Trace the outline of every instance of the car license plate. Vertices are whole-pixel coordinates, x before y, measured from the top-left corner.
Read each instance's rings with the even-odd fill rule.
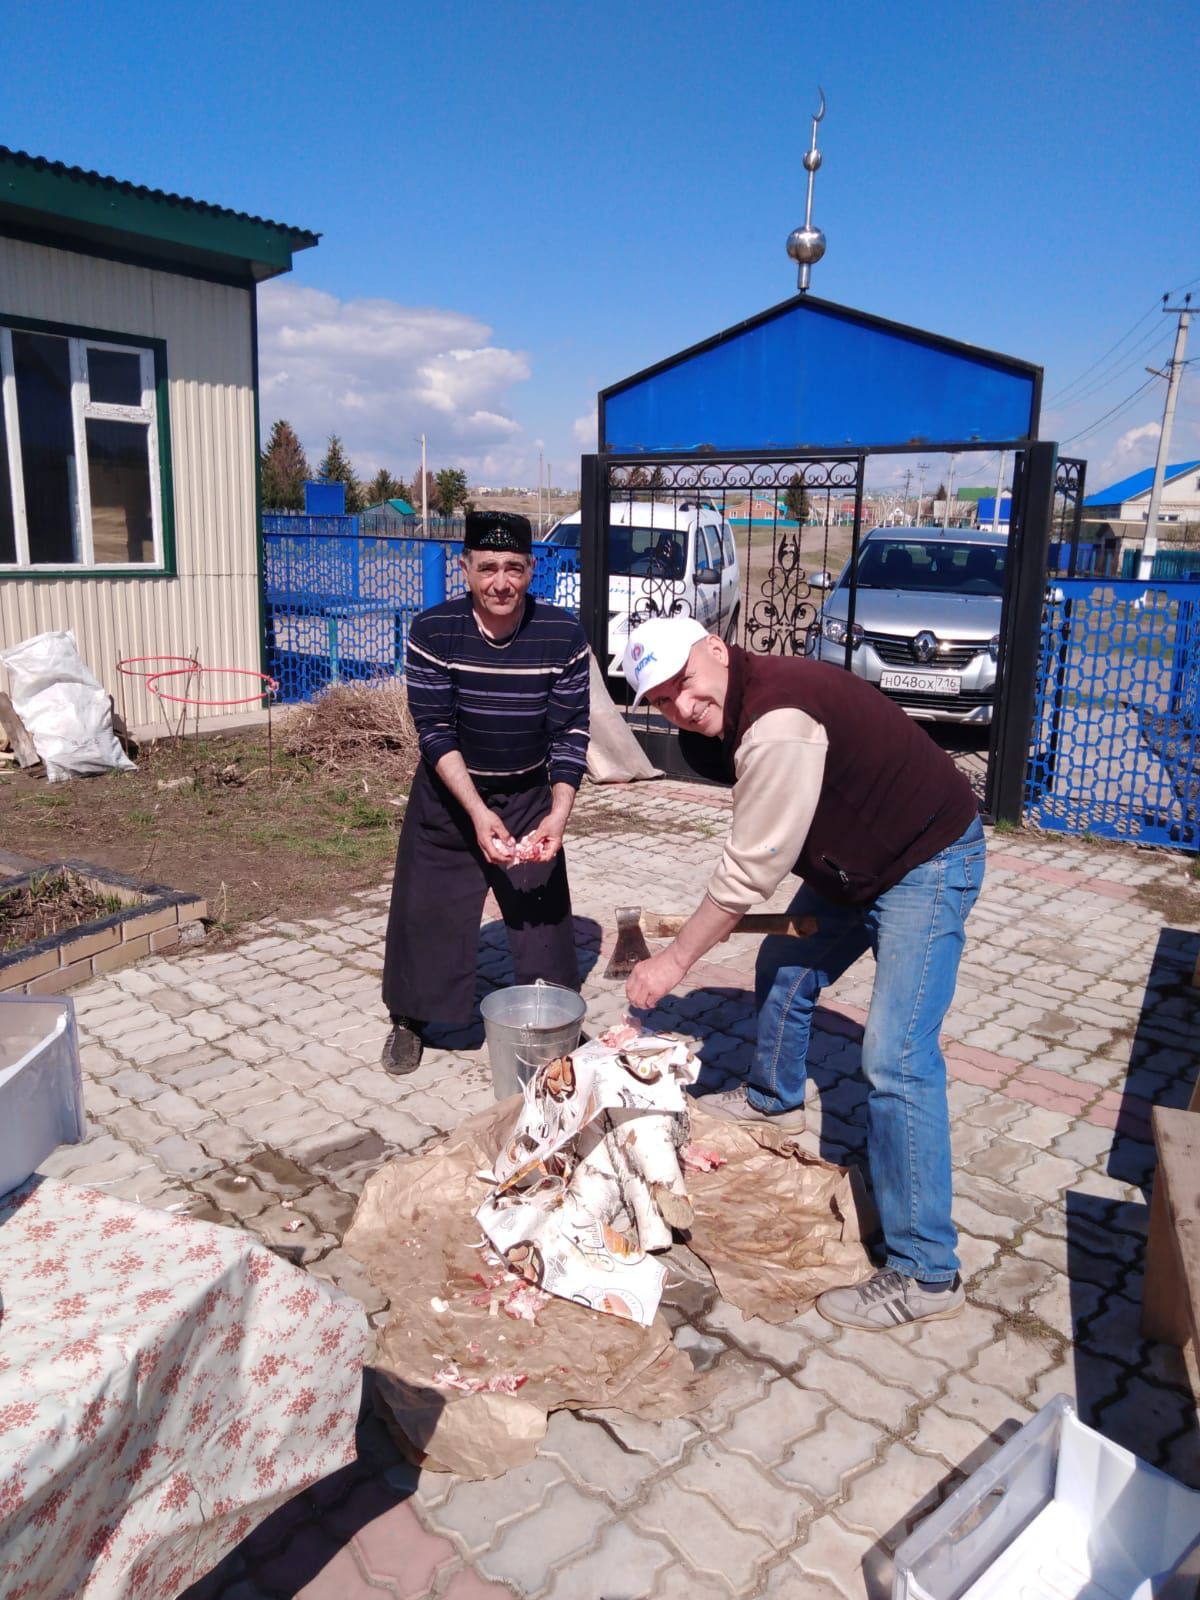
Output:
[[[961,675],[935,672],[884,670],[880,678],[880,689],[903,692],[939,694],[954,697],[959,695],[961,690]]]

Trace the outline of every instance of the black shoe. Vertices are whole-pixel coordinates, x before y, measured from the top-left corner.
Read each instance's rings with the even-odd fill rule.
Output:
[[[408,1017],[392,1017],[392,1028],[385,1042],[381,1055],[381,1064],[389,1074],[398,1076],[410,1074],[416,1070],[422,1058],[423,1046],[420,1031],[424,1025],[421,1021]]]

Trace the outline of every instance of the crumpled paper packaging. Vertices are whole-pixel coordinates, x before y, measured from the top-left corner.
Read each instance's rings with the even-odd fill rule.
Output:
[[[464,1123],[452,1138],[431,1154],[392,1161],[369,1179],[344,1242],[391,1301],[394,1313],[377,1341],[377,1391],[389,1429],[407,1455],[432,1469],[474,1478],[493,1477],[532,1459],[554,1409],[618,1408],[648,1419],[665,1419],[703,1408],[715,1391],[712,1376],[696,1374],[688,1357],[673,1346],[670,1329],[661,1315],[647,1328],[550,1297],[531,1323],[504,1313],[501,1303],[519,1280],[489,1264],[474,1212],[486,1190],[476,1173],[490,1168],[523,1103],[514,1097]],[[469,1394],[435,1386],[433,1376],[453,1362],[465,1379],[524,1378],[518,1392]],[[486,1291],[500,1277],[495,1294]]]
[[[496,1183],[474,1214],[500,1257],[557,1297],[648,1326],[654,1321],[667,1276],[663,1254],[671,1246],[672,1232],[659,1206],[668,1202],[677,1222],[691,1219],[677,1152],[687,1130],[687,1085],[695,1081],[699,1064],[685,1041],[674,1036],[645,1035],[619,1050],[597,1039],[539,1068],[525,1088],[514,1129],[508,1130],[493,1165]]]
[[[523,1103],[514,1097],[471,1119],[430,1154],[393,1161],[369,1179],[344,1242],[392,1304],[392,1316],[378,1339],[376,1394],[389,1429],[407,1455],[431,1469],[474,1478],[494,1477],[533,1458],[553,1409],[619,1409],[652,1421],[703,1410],[719,1385],[719,1373],[697,1375],[660,1314],[648,1328],[551,1297],[532,1323],[506,1315],[501,1305],[518,1280],[489,1265],[474,1212],[486,1187],[476,1173],[490,1171]],[[872,1269],[860,1239],[874,1224],[848,1171],[800,1153],[787,1138],[768,1128],[719,1121],[692,1104],[693,1144],[718,1153],[727,1163],[712,1172],[687,1173],[697,1219],[687,1243],[709,1264],[722,1296],[748,1314],[783,1323],[806,1309],[823,1289],[864,1279]],[[517,1393],[466,1393],[434,1385],[433,1376],[453,1362],[465,1378],[525,1377]]]
[[[747,1314],[775,1324],[789,1321],[806,1311],[825,1290],[862,1281],[875,1269],[862,1242],[877,1228],[877,1218],[858,1171],[831,1164],[800,1149],[792,1137],[765,1124],[733,1123],[704,1112],[702,1099],[692,1103],[692,1148],[718,1152],[725,1163],[711,1171],[687,1171],[687,1183],[695,1218],[686,1242],[709,1267],[722,1298]]]

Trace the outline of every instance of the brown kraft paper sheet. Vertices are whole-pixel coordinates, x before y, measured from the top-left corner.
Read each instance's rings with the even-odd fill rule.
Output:
[[[407,1455],[427,1468],[475,1479],[497,1476],[533,1458],[553,1410],[620,1409],[651,1421],[700,1411],[712,1398],[720,1376],[697,1374],[660,1313],[648,1328],[549,1296],[530,1321],[521,1281],[498,1264],[473,1215],[488,1187],[476,1173],[488,1172],[522,1105],[517,1096],[464,1122],[450,1138],[428,1154],[394,1160],[369,1179],[344,1243],[390,1300],[393,1314],[377,1339],[376,1394],[389,1429]],[[720,1153],[726,1162],[715,1171],[687,1173],[697,1219],[688,1243],[709,1264],[722,1296],[748,1314],[783,1323],[802,1311],[827,1287],[859,1280],[870,1272],[846,1170],[798,1153],[768,1129],[757,1139],[744,1127],[720,1121],[693,1108],[692,1144]],[[473,1394],[452,1385],[456,1378],[469,1386],[494,1385]]]

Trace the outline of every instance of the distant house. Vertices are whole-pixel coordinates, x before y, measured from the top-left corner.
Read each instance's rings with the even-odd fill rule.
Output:
[[[414,508],[404,498],[391,498],[366,508],[366,515],[388,516],[411,518],[417,516]]]
[[[1087,496],[1083,502],[1084,518],[1090,521],[1131,525],[1130,531],[1140,534],[1146,524],[1154,473],[1153,468],[1147,468]],[[1159,525],[1200,523],[1200,459],[1166,466],[1159,510]]]
[[[0,644],[44,631],[70,628],[92,672],[115,694],[121,657],[197,656],[206,665],[256,669],[260,667],[256,284],[291,269],[293,253],[318,244],[314,233],[0,147]],[[140,676],[123,683],[127,719],[134,725],[159,721],[160,708]],[[233,678],[212,699],[254,688]]]
[[[994,493],[989,496],[981,496],[977,501],[977,526],[982,529],[992,530],[995,512],[996,498]],[[999,519],[996,525],[997,531],[1007,534],[1009,532],[1012,502],[1010,497],[1002,495],[1000,503]]]

